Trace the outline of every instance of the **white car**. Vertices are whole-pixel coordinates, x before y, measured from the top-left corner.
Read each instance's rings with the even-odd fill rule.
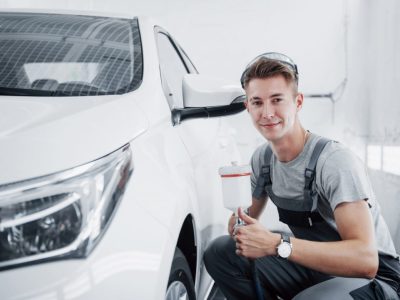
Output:
[[[127,299],[134,300],[157,299],[208,299],[212,283],[202,263],[202,255],[209,241],[225,231],[228,212],[223,206],[218,168],[240,159],[232,134],[223,117],[244,110],[241,88],[199,75],[187,55],[168,33],[149,19],[123,16],[90,15],[79,12],[56,12],[0,11],[0,294],[0,300],[42,299]]]

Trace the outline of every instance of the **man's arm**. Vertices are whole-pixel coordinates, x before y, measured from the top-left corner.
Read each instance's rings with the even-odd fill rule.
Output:
[[[293,247],[289,260],[320,272],[338,276],[360,277],[373,278],[376,274],[378,267],[378,254],[375,243],[374,231],[372,219],[367,203],[363,200],[352,202],[344,202],[338,205],[334,212],[335,219],[342,241],[330,242],[317,242],[293,238],[291,240]],[[250,225],[238,229],[235,237],[239,255],[254,258],[269,255],[276,255],[276,248],[280,241],[280,235],[269,231],[262,226],[257,220],[241,214],[242,218]]]
[[[353,202],[343,202],[335,208],[334,215],[338,230],[342,240],[337,242],[314,242],[293,238],[291,240],[293,247],[293,251],[289,259],[295,262],[310,268],[321,272],[339,276],[361,277],[374,278],[378,268],[378,253],[375,242],[374,230],[372,218],[367,202],[363,200]]]

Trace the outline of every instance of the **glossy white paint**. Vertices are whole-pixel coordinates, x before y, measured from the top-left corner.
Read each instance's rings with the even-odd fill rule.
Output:
[[[143,45],[144,67],[143,83],[138,90],[121,96],[50,98],[0,97],[0,147],[1,151],[0,164],[5,171],[0,172],[0,185],[69,169],[99,158],[128,143],[132,148],[134,170],[123,198],[111,225],[97,247],[87,259],[71,259],[26,266],[0,272],[0,291],[2,299],[163,299],[165,293],[174,250],[184,220],[189,214],[193,218],[198,257],[195,283],[198,299],[204,298],[211,281],[205,270],[201,260],[203,252],[211,239],[224,232],[228,213],[223,207],[218,168],[240,158],[230,130],[223,118],[188,120],[177,126],[172,126],[170,110],[161,86],[156,46],[154,38],[154,22],[148,19],[140,19],[141,36]]]
[[[227,84],[225,80],[212,78],[199,74],[188,74],[184,76],[183,83],[183,89],[184,107],[198,107],[228,105],[237,97],[243,95],[243,90],[239,86],[235,85]]]
[[[86,163],[113,151],[119,148],[146,130],[148,125],[144,112],[139,109],[133,99],[145,97],[146,90],[140,89],[132,93],[122,96],[86,97],[62,98],[48,97],[38,98],[14,97],[2,96],[0,102],[0,147],[2,155],[0,155],[0,164],[5,172],[0,172],[0,184],[13,182],[49,174],[60,171]]]

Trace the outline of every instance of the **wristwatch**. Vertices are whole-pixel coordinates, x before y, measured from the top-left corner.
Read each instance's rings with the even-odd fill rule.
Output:
[[[291,244],[289,235],[281,233],[281,241],[279,245],[277,247],[277,253],[278,257],[280,257],[286,259],[291,255],[292,249],[292,244]]]

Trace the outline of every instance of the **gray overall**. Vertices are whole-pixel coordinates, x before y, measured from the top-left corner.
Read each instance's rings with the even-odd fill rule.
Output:
[[[399,291],[400,267],[398,260],[380,255],[378,275],[374,281],[362,278],[351,278],[335,277],[306,268],[287,260],[271,256],[260,258],[256,260],[258,275],[264,291],[265,299],[277,299],[277,295],[283,299],[309,300],[326,299],[399,299],[395,290]],[[266,191],[269,197],[277,207],[280,221],[288,225],[295,237],[315,241],[337,241],[341,240],[337,231],[328,224],[318,212],[317,207],[320,196],[313,185],[315,178],[316,164],[322,151],[329,140],[321,137],[316,144],[304,174],[305,178],[304,195],[303,201],[278,197],[272,191],[271,169],[270,164],[272,156],[272,149],[268,146],[265,153],[265,164],[261,170],[253,196],[259,199]],[[204,259],[207,270],[228,299],[256,299],[252,281],[251,267],[248,260],[235,254],[235,244],[231,237],[223,236],[215,240],[205,252]]]

